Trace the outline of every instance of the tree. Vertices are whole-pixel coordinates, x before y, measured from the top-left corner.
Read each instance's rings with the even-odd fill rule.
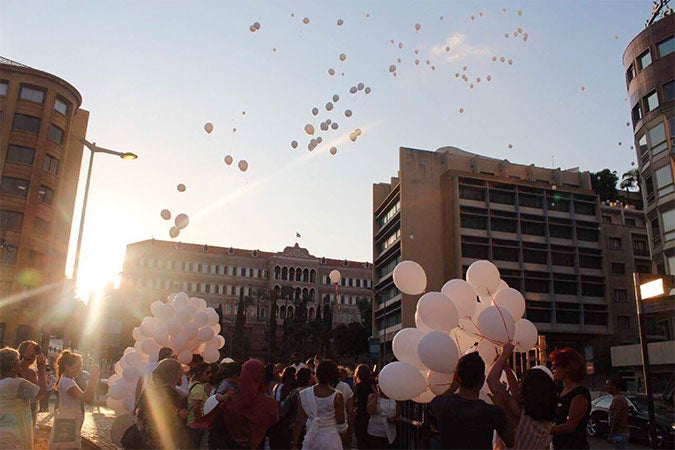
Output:
[[[355,359],[362,353],[368,352],[368,339],[371,334],[371,329],[367,329],[362,323],[356,322],[338,325],[332,332],[333,341],[335,350],[338,354],[352,357]]]
[[[626,190],[627,193],[630,190],[636,189],[638,192],[640,189],[641,178],[640,176],[639,169],[635,168],[630,170],[626,172],[622,175],[622,180],[620,184],[620,188]]]
[[[246,358],[246,339],[244,335],[244,329],[246,321],[246,310],[248,306],[244,293],[244,289],[240,287],[239,301],[237,309],[237,314],[232,339],[232,358],[242,360]]]
[[[372,330],[372,304],[371,300],[365,297],[359,297],[357,300],[357,304],[361,318],[361,323],[368,331]]]
[[[616,186],[619,180],[616,171],[611,171],[608,169],[604,169],[595,173],[591,173],[591,183],[593,191],[599,196],[601,201],[615,201],[617,198]]]
[[[272,359],[272,357],[276,356],[277,349],[276,348],[277,344],[276,340],[277,322],[277,303],[278,295],[274,290],[269,293],[270,305],[270,315],[267,330],[268,352],[268,361]]]

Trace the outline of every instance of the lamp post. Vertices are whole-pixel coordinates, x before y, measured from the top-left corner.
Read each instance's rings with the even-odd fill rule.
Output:
[[[90,184],[94,157],[95,153],[104,153],[114,155],[126,160],[132,160],[137,159],[137,155],[130,152],[120,152],[99,147],[94,143],[89,142],[85,139],[80,139],[80,141],[86,148],[90,150],[90,158],[84,194],[82,210],[80,220],[73,271],[72,280],[73,292],[75,292],[77,282],[79,267],[79,263],[83,232]]]
[[[641,277],[639,273],[633,273],[633,278],[635,293],[642,361],[645,392],[647,399],[649,422],[648,434],[650,443],[656,443],[656,427],[654,401],[651,382],[651,375],[648,345],[644,320],[644,315],[643,304],[644,300],[661,298],[669,295],[670,288],[675,285],[675,277],[671,276],[656,276],[647,277],[649,280],[641,283]]]

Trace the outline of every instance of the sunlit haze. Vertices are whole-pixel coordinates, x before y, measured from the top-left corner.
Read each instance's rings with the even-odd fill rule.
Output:
[[[63,78],[81,91],[84,109],[90,111],[87,139],[103,147],[140,155],[132,162],[101,153],[95,158],[80,265],[79,292],[84,298],[120,273],[127,243],[151,238],[168,239],[172,222],[160,218],[161,209],[188,214],[191,221],[176,240],[278,252],[297,241],[314,255],[372,261],[372,183],[387,181],[397,173],[399,146],[431,150],[448,145],[511,162],[595,171],[607,167],[621,174],[629,169],[635,157],[621,56],[630,38],[640,32],[651,10],[651,1],[534,1],[524,2],[358,1],[64,2],[0,1],[0,55]],[[85,149],[68,265],[71,271],[88,157]],[[329,118],[340,125],[337,130],[322,131],[319,124]],[[310,154],[307,142],[320,135],[323,140]],[[373,91],[349,93],[359,82]],[[358,127],[363,132],[353,143],[348,136]],[[246,173],[236,168],[240,159],[249,162]],[[310,137],[303,129],[311,123],[317,131]],[[215,125],[211,135],[204,131],[206,121]],[[229,153],[235,162],[228,166],[223,159]],[[177,192],[177,184],[185,183],[186,192]],[[334,110],[326,112],[326,103],[334,102]],[[261,28],[249,31],[256,21]]]

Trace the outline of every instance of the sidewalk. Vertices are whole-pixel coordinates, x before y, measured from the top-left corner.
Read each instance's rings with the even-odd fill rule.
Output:
[[[87,405],[85,411],[85,418],[82,429],[83,447],[89,445],[90,448],[109,450],[116,450],[117,448],[111,439],[110,431],[115,418],[114,411],[103,405]],[[46,426],[51,428],[54,416],[52,403],[50,406],[50,412],[38,413],[38,418],[37,422],[39,426]]]

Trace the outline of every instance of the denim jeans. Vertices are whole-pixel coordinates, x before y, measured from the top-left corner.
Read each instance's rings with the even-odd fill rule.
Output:
[[[628,447],[629,437],[629,433],[625,433],[621,434],[618,434],[611,436],[611,442],[615,450],[616,449],[627,449]]]

